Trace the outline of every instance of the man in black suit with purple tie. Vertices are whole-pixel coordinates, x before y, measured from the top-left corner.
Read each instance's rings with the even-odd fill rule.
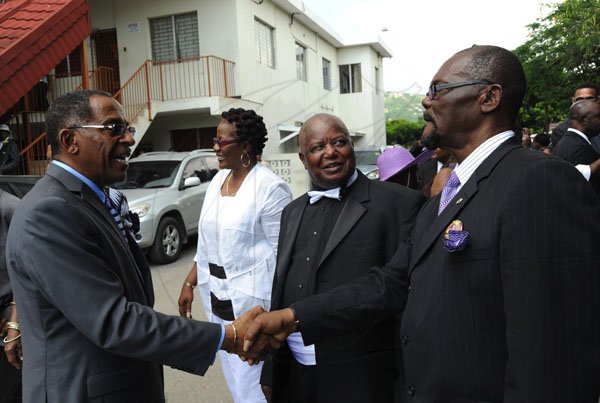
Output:
[[[600,391],[600,247],[600,213],[597,198],[580,173],[569,164],[553,156],[525,149],[515,139],[513,129],[527,84],[521,62],[508,50],[493,46],[475,46],[457,53],[444,63],[434,77],[427,96],[423,100],[426,131],[435,144],[452,152],[459,162],[441,194],[429,200],[419,213],[412,238],[412,248],[402,245],[386,267],[372,269],[369,275],[320,296],[322,311],[311,309],[315,302],[310,298],[296,303],[290,308],[258,316],[246,335],[248,347],[259,330],[283,338],[294,326],[312,340],[360,327],[364,321],[393,307],[404,311],[399,339],[402,349],[409,401],[467,403],[481,402],[528,403],[597,402]],[[350,305],[339,301],[340,295],[353,301]],[[330,304],[321,303],[328,296]]]

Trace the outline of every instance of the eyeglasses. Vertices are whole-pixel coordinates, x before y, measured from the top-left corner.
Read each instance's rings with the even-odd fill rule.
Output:
[[[218,145],[221,148],[227,146],[227,145],[241,142],[242,141],[238,139],[230,140],[221,140],[217,138],[213,138],[213,141],[214,145]]]
[[[575,102],[584,101],[596,101],[597,99],[598,98],[593,96],[589,96],[587,97],[579,97],[575,99]]]
[[[133,136],[136,132],[136,128],[123,124],[109,124],[107,125],[77,125],[68,128],[70,129],[91,128],[107,130],[110,130],[110,137],[119,137],[124,135],[129,132]]]
[[[440,90],[447,89],[452,89],[467,86],[479,84],[484,84],[488,85],[492,83],[484,80],[467,80],[469,81],[464,81],[452,83],[441,84],[431,85],[426,95],[430,100],[434,100],[437,94]]]

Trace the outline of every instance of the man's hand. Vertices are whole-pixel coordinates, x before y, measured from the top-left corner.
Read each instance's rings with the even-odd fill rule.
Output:
[[[21,369],[23,360],[22,347],[21,340],[19,337],[15,340],[5,344],[4,349],[8,361],[17,369]],[[8,329],[6,339],[8,340],[12,340],[19,336],[20,332],[14,329]]]
[[[281,343],[267,334],[259,335],[255,344],[254,348],[243,351],[243,347],[247,330],[257,316],[266,311],[260,306],[256,306],[243,314],[232,323],[235,328],[235,333],[232,326],[226,326],[226,332],[225,339],[223,343],[223,348],[232,353],[238,354],[243,361],[247,361],[249,365],[254,365],[261,361],[268,350],[272,349],[276,349],[280,347]],[[237,340],[233,346],[234,337]]]
[[[273,338],[281,343],[293,332],[296,319],[293,311],[289,307],[285,309],[263,313],[257,316],[246,332],[244,343],[244,353],[256,349],[255,343],[260,344],[261,338],[265,335],[271,335]]]
[[[194,297],[194,293],[192,288],[184,283],[182,287],[178,301],[179,313],[182,317],[192,318],[192,304]]]

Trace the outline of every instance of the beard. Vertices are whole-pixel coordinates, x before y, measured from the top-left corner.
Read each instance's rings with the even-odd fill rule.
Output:
[[[434,150],[439,147],[440,139],[440,138],[437,132],[434,129],[428,132],[424,132],[421,139],[421,144],[429,150]],[[427,131],[427,125],[426,127],[425,131],[426,129]]]

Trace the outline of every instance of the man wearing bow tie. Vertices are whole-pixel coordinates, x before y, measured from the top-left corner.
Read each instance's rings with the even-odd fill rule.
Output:
[[[425,131],[432,144],[451,151],[459,162],[441,193],[427,202],[418,215],[412,237],[408,278],[395,276],[408,262],[402,247],[383,270],[372,269],[369,277],[329,292],[329,304],[318,313],[310,308],[314,301],[304,301],[280,312],[278,322],[288,324],[277,328],[266,321],[277,314],[272,312],[259,315],[247,333],[246,344],[250,345],[256,328],[280,337],[295,325],[312,341],[324,332],[330,337],[360,326],[363,321],[373,315],[381,315],[394,306],[404,311],[398,339],[402,347],[408,401],[423,403],[470,403],[479,402],[530,403],[597,402],[600,391],[600,297],[600,250],[597,245],[600,234],[600,213],[598,199],[581,174],[571,165],[553,156],[525,149],[515,140],[513,129],[526,89],[525,73],[519,59],[509,51],[495,46],[475,46],[457,53],[441,66],[422,102],[426,124]],[[337,302],[336,295],[353,299],[345,306]],[[403,284],[408,281],[408,298],[402,296]]]
[[[309,296],[317,295],[365,274],[371,266],[381,265],[390,260],[398,245],[409,236],[417,213],[423,201],[422,195],[405,187],[383,182],[371,181],[356,169],[354,149],[346,126],[338,117],[328,114],[317,114],[306,121],[301,130],[299,156],[310,176],[313,190],[293,201],[283,210],[278,250],[278,258],[272,296],[272,309],[285,308]],[[274,354],[263,370],[262,385],[272,385],[273,401],[306,402],[354,401],[367,402],[388,402],[392,400],[397,372],[394,358],[395,354],[394,319],[380,320],[375,315],[368,325],[336,337],[326,338],[314,345],[302,337],[302,332],[295,332],[288,339],[285,347]]]

